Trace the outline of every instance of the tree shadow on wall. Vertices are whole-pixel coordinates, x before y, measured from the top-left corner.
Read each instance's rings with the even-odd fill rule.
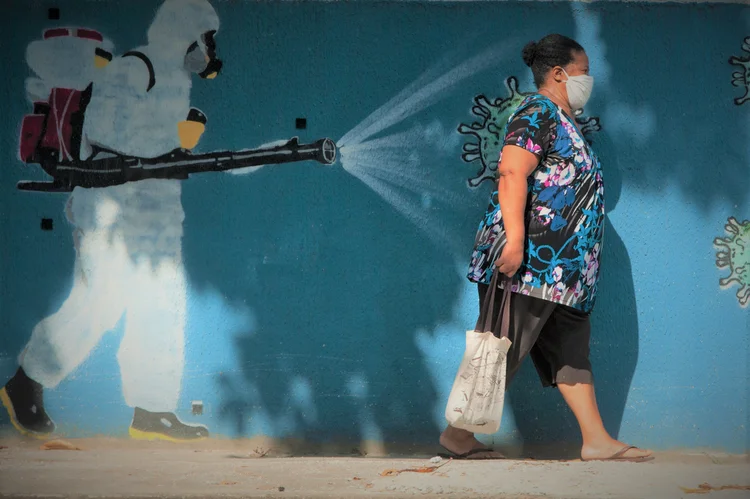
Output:
[[[412,453],[420,444],[432,445],[440,431],[432,417],[437,395],[425,357],[416,344],[418,331],[431,332],[437,325],[450,321],[463,280],[455,271],[451,252],[432,243],[426,235],[353,177],[340,170],[291,168],[258,173],[246,180],[234,178],[212,193],[202,191],[201,209],[189,212],[190,222],[205,227],[225,210],[220,199],[249,199],[264,214],[247,221],[239,217],[223,219],[219,233],[238,238],[230,246],[217,241],[191,241],[190,231],[186,232],[186,258],[193,282],[216,285],[226,300],[241,300],[254,310],[256,327],[233,338],[238,368],[215,376],[220,417],[236,438],[260,435],[284,438],[284,447],[295,454],[337,454],[361,447],[362,441],[380,440],[386,453]],[[279,188],[292,182],[307,186],[291,196],[278,196]],[[320,194],[325,192],[336,192],[336,201]],[[453,221],[454,225],[465,226],[465,221]],[[209,256],[221,252],[221,260]]]
[[[598,405],[606,428],[614,438],[618,438],[627,399],[638,358],[639,332],[635,292],[631,262],[626,246],[609,217],[606,219],[601,278],[596,306],[592,315],[591,356]],[[509,400],[523,444],[523,455],[536,458],[580,458],[580,431],[575,418],[557,390],[543,388],[529,358],[508,390]],[[619,163],[613,152],[611,139],[604,129],[594,136],[594,146],[601,159],[604,168],[607,212],[614,211],[622,189],[622,177]]]
[[[383,441],[386,452],[400,452],[404,443],[435,445],[441,429],[433,419],[434,408],[446,402],[437,398],[428,362],[417,345],[417,336],[449,321],[465,279],[453,271],[456,262],[448,250],[434,246],[424,234],[357,181],[335,169],[329,174],[294,166],[280,169],[267,168],[248,179],[211,179],[218,184],[202,190],[199,202],[186,202],[185,260],[194,285],[216,288],[227,302],[241,301],[254,311],[256,327],[234,338],[236,368],[215,376],[220,415],[238,438],[264,434],[287,437],[306,442],[305,451],[329,453],[327,442],[339,439],[357,443],[370,438]],[[475,226],[487,201],[482,197],[479,209],[467,218],[447,213],[437,217],[443,225],[465,231],[467,259]],[[325,94],[355,97],[352,83],[343,77],[326,84]],[[356,57],[342,57],[354,75],[360,62],[368,75],[376,54],[365,55],[360,47]],[[458,186],[464,199],[468,170],[456,168],[458,178],[433,183],[441,187]],[[532,6],[517,9],[497,6],[498,14],[526,18]],[[240,213],[227,215],[226,200],[242,200],[247,220]],[[216,241],[188,227],[212,227],[221,219]],[[395,58],[387,66],[396,73],[400,65],[414,65],[413,60]],[[444,165],[446,159],[430,162],[423,158],[423,164]],[[238,109],[244,109],[242,99],[231,101]],[[328,133],[338,125],[318,125]],[[456,150],[450,161],[457,163],[461,154]],[[486,6],[476,12],[486,17]],[[559,7],[560,19],[569,19]],[[190,185],[201,185],[198,177]]]
[[[742,94],[743,90],[732,85],[732,73],[739,68],[728,63],[730,56],[741,55],[742,35],[731,29],[711,29],[711,37],[697,38],[684,26],[717,27],[731,17],[727,9],[716,9],[709,5],[697,5],[682,13],[681,23],[638,23],[639,37],[628,37],[629,43],[623,44],[623,26],[637,22],[638,15],[625,4],[591,4],[585,8],[600,19],[601,44],[611,65],[605,104],[617,111],[609,114],[618,118],[617,128],[610,126],[609,131],[617,138],[615,147],[621,164],[624,183],[645,192],[663,195],[665,188],[674,185],[699,208],[707,212],[717,205],[728,204],[742,206],[750,197],[750,165],[746,147],[720,144],[733,144],[733,137],[747,137],[747,109],[734,103],[734,99]],[[703,61],[702,70],[697,72],[684,58],[670,55],[678,52],[690,53],[695,60]],[[640,55],[653,52],[653,40],[660,40],[663,57],[644,58]],[[655,15],[670,7],[649,6],[643,8]],[[691,85],[674,84],[689,78]],[[645,74],[651,75],[644,84]]]

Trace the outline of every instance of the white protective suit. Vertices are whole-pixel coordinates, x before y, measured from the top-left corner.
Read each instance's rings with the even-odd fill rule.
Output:
[[[21,356],[21,365],[27,375],[47,388],[53,388],[84,361],[103,335],[124,318],[124,334],[118,355],[126,404],[152,412],[174,412],[179,398],[184,362],[184,331],[186,316],[186,280],[181,248],[183,215],[180,180],[147,180],[119,186],[96,189],[75,188],[68,202],[68,218],[74,226],[77,255],[73,288],[59,311],[43,320],[34,328],[31,339]],[[143,61],[135,57],[116,57],[94,78],[92,97],[85,114],[81,157],[87,157],[92,144],[126,155],[155,158],[180,146],[176,123],[186,119],[190,108],[191,74],[182,67],[187,48],[207,31],[219,29],[218,15],[206,0],[166,0],[157,13],[148,33],[148,45],[134,49],[146,55],[153,65],[154,85],[148,92],[149,72]]]

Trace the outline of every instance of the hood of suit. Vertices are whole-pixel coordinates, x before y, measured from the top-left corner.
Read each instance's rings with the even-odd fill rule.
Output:
[[[148,45],[151,56],[166,60],[173,60],[177,64],[181,64],[190,46],[196,41],[204,50],[202,35],[210,31],[219,31],[219,17],[212,5],[206,0],[166,0],[159,9],[148,31]]]

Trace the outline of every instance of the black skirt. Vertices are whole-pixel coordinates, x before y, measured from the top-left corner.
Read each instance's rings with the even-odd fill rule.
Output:
[[[509,336],[511,344],[507,360],[507,374],[506,383],[510,383],[525,358],[530,355],[544,387],[556,386],[560,383],[571,385],[593,383],[593,377],[589,358],[590,326],[589,314],[582,312],[570,307],[516,293],[512,293],[510,307],[511,312]],[[491,323],[494,334],[500,336],[501,322],[498,317],[501,310],[500,303],[503,293],[499,292],[495,294],[496,303]],[[489,287],[485,284],[478,284],[480,304],[484,303]],[[477,324],[486,324],[481,312]]]

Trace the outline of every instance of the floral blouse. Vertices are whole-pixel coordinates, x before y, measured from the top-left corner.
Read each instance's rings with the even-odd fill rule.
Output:
[[[512,291],[569,306],[588,313],[593,309],[597,290],[604,221],[604,191],[601,167],[598,159],[575,125],[574,121],[549,99],[536,93],[526,98],[510,118],[506,127],[504,144],[521,147],[540,157],[540,163],[529,177],[526,219],[526,244],[524,260],[512,283]],[[501,254],[506,239],[496,184],[489,206],[479,226],[469,268],[468,279],[474,282],[488,284],[495,269],[494,263]]]

